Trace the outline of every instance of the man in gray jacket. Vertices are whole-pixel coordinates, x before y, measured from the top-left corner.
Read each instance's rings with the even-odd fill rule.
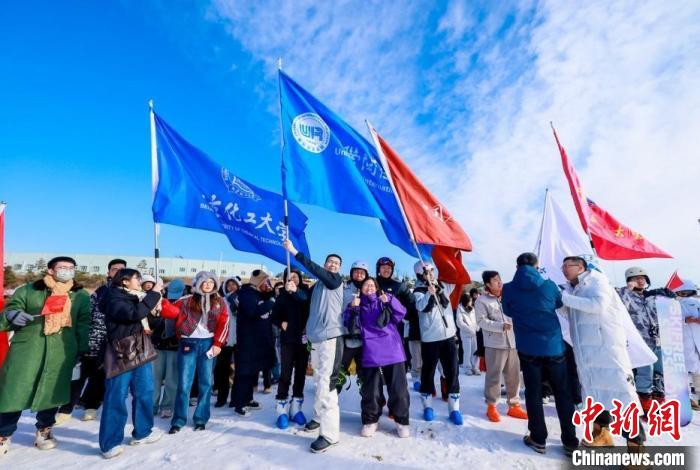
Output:
[[[484,392],[487,408],[487,417],[493,422],[500,422],[500,416],[496,407],[500,397],[501,377],[504,375],[509,408],[508,415],[515,418],[527,419],[527,414],[519,405],[520,363],[515,342],[512,320],[504,314],[501,302],[501,296],[503,285],[499,273],[495,271],[483,271],[482,278],[485,288],[485,293],[479,296],[475,303],[475,309],[477,324],[482,330],[485,350],[486,374]]]
[[[313,262],[295,248],[290,240],[285,240],[284,247],[318,280],[312,288],[309,317],[306,327],[307,338],[312,343],[311,358],[315,381],[314,418],[306,424],[306,430],[311,431],[319,429],[319,436],[311,445],[311,451],[315,453],[324,452],[330,447],[339,443],[339,430],[340,414],[336,386],[343,353],[343,336],[346,332],[342,319],[343,305],[343,279],[340,271],[342,260],[339,255],[331,254],[327,256],[323,267]]]

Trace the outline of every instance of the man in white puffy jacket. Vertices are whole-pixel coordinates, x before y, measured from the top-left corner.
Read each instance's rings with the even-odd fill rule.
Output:
[[[612,446],[613,442],[608,427],[612,419],[609,410],[614,409],[613,399],[619,400],[625,409],[631,403],[639,403],[635,387],[631,364],[626,345],[622,316],[627,314],[626,309],[605,276],[600,272],[589,269],[586,260],[577,256],[572,256],[564,259],[562,270],[568,282],[562,295],[563,311],[568,317],[571,339],[584,399],[589,396],[606,408],[594,422],[593,442],[581,441],[585,446]],[[638,435],[632,438],[623,431],[630,450],[641,451],[645,435],[640,421]]]

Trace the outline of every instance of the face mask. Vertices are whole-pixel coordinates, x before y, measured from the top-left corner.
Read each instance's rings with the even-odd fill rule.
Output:
[[[60,282],[67,282],[73,279],[75,275],[75,271],[68,269],[57,269],[55,272],[55,279]]]

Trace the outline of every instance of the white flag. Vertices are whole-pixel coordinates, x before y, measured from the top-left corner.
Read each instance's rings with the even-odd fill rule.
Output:
[[[573,225],[566,216],[559,205],[552,199],[551,195],[547,191],[542,226],[535,251],[539,259],[540,271],[542,275],[560,285],[567,282],[561,270],[562,260],[568,256],[582,256],[590,260],[593,255],[590,243],[579,225]]]

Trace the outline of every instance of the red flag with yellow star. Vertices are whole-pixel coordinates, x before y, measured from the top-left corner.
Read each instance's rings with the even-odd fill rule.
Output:
[[[601,259],[610,260],[626,260],[646,258],[672,258],[672,256],[647,240],[639,233],[622,224],[609,213],[588,198],[588,212],[590,234],[596,253]]]
[[[586,197],[584,190],[575,170],[558,138],[556,131],[552,125],[553,132],[560,153],[563,167],[574,203],[584,232],[587,232],[592,242],[596,255],[602,259],[609,260],[626,260],[646,258],[671,258],[673,257],[644,238],[640,233],[633,230],[621,223],[605,210]]]

